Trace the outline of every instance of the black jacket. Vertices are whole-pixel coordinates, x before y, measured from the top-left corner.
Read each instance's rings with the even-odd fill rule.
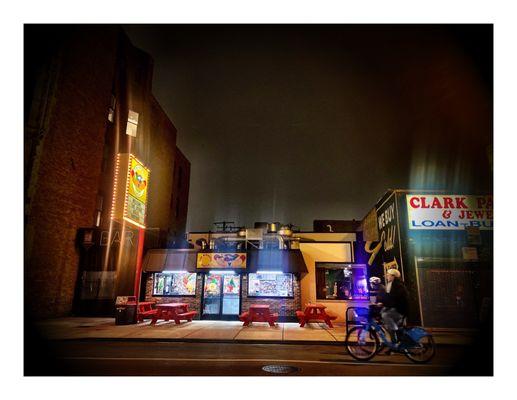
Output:
[[[403,282],[398,279],[394,279],[392,283],[390,293],[385,293],[383,297],[383,305],[388,308],[394,308],[402,315],[406,316],[408,311],[408,292],[403,283]]]

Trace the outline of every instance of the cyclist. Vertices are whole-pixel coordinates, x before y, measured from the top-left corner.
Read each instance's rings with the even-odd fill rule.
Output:
[[[389,269],[386,274],[386,284],[385,293],[377,304],[382,305],[381,316],[385,327],[389,332],[392,337],[394,342],[398,342],[401,336],[399,330],[408,311],[408,293],[401,279],[401,275],[399,271],[395,269]]]

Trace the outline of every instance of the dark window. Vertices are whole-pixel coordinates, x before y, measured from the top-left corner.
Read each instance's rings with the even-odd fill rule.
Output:
[[[316,263],[316,291],[317,299],[322,300],[334,299],[337,300],[369,300],[369,294],[367,284],[367,273],[365,265],[356,265],[336,263]]]

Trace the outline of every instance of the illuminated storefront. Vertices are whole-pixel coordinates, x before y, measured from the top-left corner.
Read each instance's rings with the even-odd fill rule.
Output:
[[[295,321],[295,311],[301,307],[300,276],[307,271],[303,258],[299,250],[260,250],[244,252],[227,252],[201,251],[190,249],[157,249],[147,251],[143,266],[143,291],[145,291],[145,299],[158,302],[179,302],[188,303],[190,308],[198,311],[198,318],[205,319],[237,320],[240,313],[254,303],[265,303],[270,305],[272,312],[278,312],[282,321]]]

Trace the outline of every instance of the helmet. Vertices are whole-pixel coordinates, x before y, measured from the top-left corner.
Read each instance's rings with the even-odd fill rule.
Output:
[[[389,269],[386,273],[393,276],[397,278],[401,278],[401,273],[396,269]]]
[[[381,283],[381,279],[378,277],[372,276],[369,280],[370,284],[379,284]]]

